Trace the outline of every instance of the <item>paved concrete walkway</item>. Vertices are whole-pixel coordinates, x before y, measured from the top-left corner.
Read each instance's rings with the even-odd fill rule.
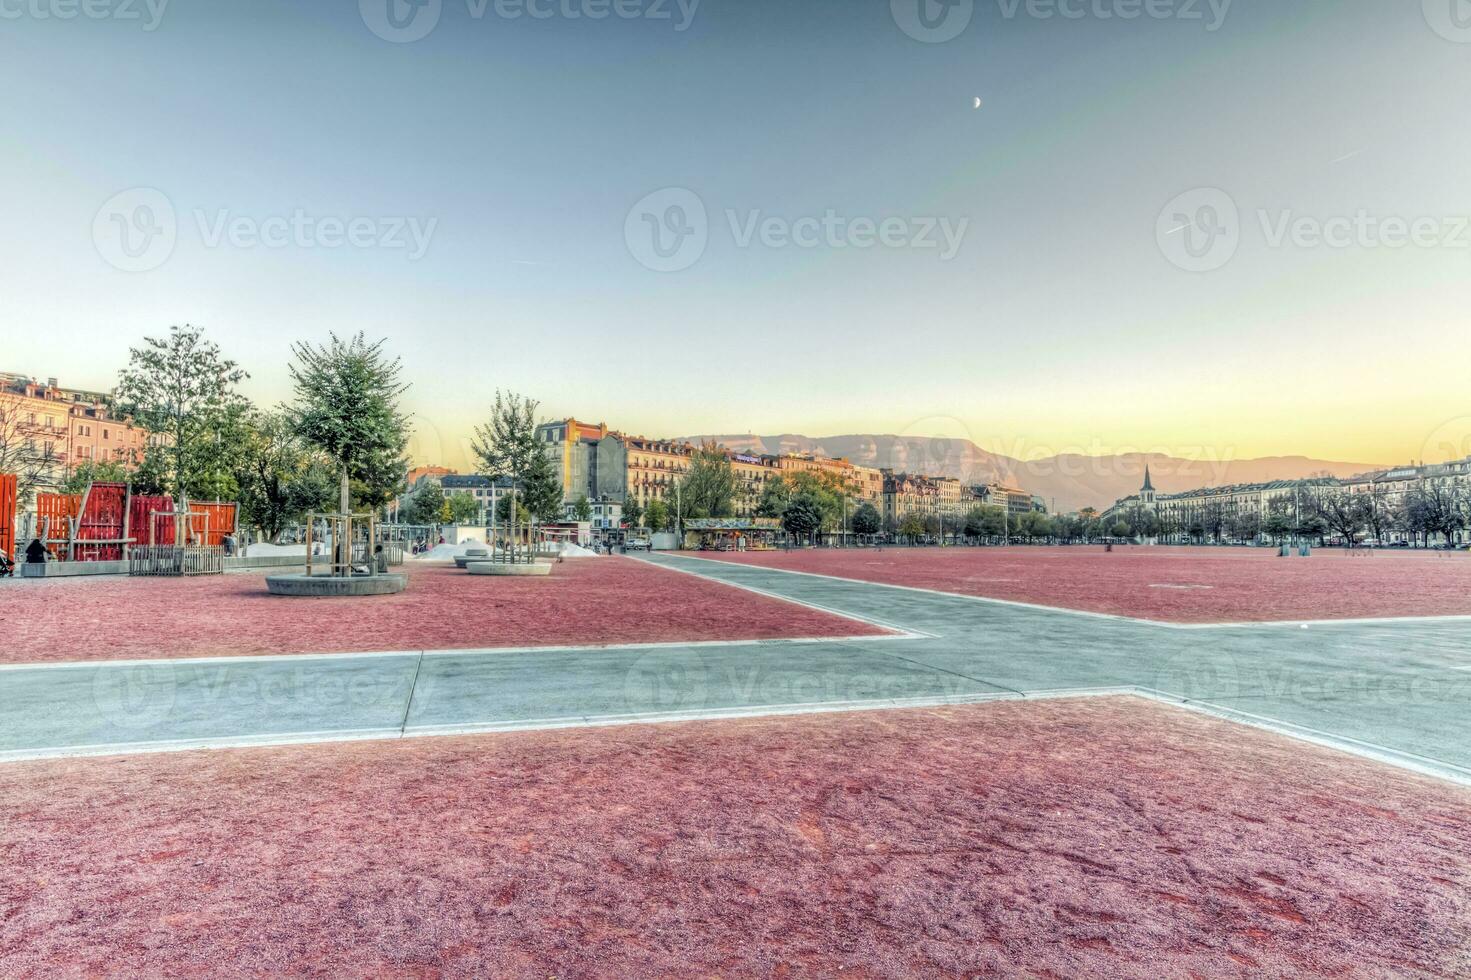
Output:
[[[1471,783],[1471,621],[1264,625],[1183,629],[1126,619],[1030,607],[678,556],[653,555],[651,562],[905,630],[894,638],[660,645],[606,648],[407,652],[0,667],[0,760],[54,755],[546,727],[1132,690]]]

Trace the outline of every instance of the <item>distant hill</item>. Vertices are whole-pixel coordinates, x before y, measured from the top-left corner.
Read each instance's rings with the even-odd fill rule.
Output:
[[[1026,462],[982,449],[969,440],[871,434],[812,437],[799,434],[753,435],[720,434],[688,437],[692,443],[712,439],[733,450],[754,453],[811,453],[847,459],[862,465],[957,478],[969,483],[1005,482],[1041,496],[1062,513],[1092,506],[1101,509],[1138,490],[1147,464],[1157,491],[1176,492],[1200,487],[1299,478],[1325,473],[1345,477],[1381,468],[1386,464],[1319,460],[1300,455],[1223,461],[1189,460],[1161,454],[1127,454],[1100,456],[1064,454]]]

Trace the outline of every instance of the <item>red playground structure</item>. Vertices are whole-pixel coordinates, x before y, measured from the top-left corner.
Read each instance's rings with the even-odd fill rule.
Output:
[[[0,550],[12,561],[16,561],[15,538],[16,527],[17,477],[13,474],[0,474]]]
[[[185,501],[185,513],[176,513],[174,499],[163,495],[134,495],[129,484],[95,482],[82,494],[37,493],[36,504],[38,537],[57,558],[64,561],[117,561],[130,559],[136,550],[168,546],[219,548],[226,536],[237,533],[238,508],[235,503]],[[181,527],[185,540],[177,541]]]

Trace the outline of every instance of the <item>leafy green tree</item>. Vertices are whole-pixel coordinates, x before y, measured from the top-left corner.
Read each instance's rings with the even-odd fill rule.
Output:
[[[445,501],[449,509],[449,522],[458,525],[466,525],[478,523],[480,519],[482,509],[475,497],[468,493],[455,493],[446,496]]]
[[[166,437],[167,445],[160,451],[169,458],[168,487],[181,513],[186,495],[212,490],[196,486],[190,477],[215,471],[222,427],[232,427],[244,411],[244,401],[234,388],[249,375],[232,360],[225,358],[218,346],[204,338],[203,330],[187,325],[171,327],[167,338],[144,338],[144,346],[130,349],[128,366],[121,371],[116,396],[123,414],[130,415],[149,432]]]
[[[1297,524],[1296,533],[1301,537],[1311,541],[1321,539],[1329,530],[1329,523],[1318,514],[1309,512],[1305,514]]]
[[[631,528],[640,527],[644,514],[642,507],[636,498],[629,494],[622,508],[622,520]]]
[[[662,499],[656,498],[650,500],[645,511],[644,518],[645,523],[653,532],[666,531],[670,529],[673,517],[668,506]]]
[[[129,482],[129,470],[122,462],[115,460],[86,460],[74,466],[61,486],[61,493],[78,494],[85,492],[92,482]]]
[[[496,521],[503,526],[508,526],[510,522],[511,506],[512,497],[508,494],[498,496],[495,511]],[[516,524],[521,525],[529,525],[531,521],[531,513],[519,499],[516,504]]]
[[[736,494],[736,481],[730,461],[725,452],[713,443],[706,443],[693,454],[690,466],[680,483],[681,503],[684,517],[713,518],[730,517],[734,512],[734,501]]]
[[[820,503],[812,494],[798,493],[791,498],[781,518],[783,527],[791,536],[800,540],[808,540],[822,528],[823,516]]]
[[[882,518],[879,512],[871,503],[865,502],[858,507],[851,519],[851,528],[854,534],[869,536],[879,534],[882,528]]]
[[[1290,503],[1282,498],[1278,498],[1271,501],[1268,506],[1268,512],[1262,523],[1262,530],[1280,544],[1287,538],[1294,533],[1295,522]]]
[[[169,476],[171,465],[169,454],[162,446],[148,446],[138,460],[130,475],[130,482],[135,494],[155,496],[161,496],[170,494],[170,480]]]
[[[547,453],[535,436],[538,402],[515,393],[497,390],[489,421],[476,428],[472,449],[480,461],[485,472],[493,478],[508,478],[511,482],[510,492],[505,499],[515,501],[522,496],[530,496],[534,483],[537,500],[526,504],[527,510],[534,513],[546,505],[546,471],[552,467]],[[521,512],[519,504],[508,503],[506,513],[512,537]],[[556,504],[560,506],[560,483],[557,479]],[[514,513],[516,520],[509,520]]]
[[[755,512],[757,516],[772,518],[780,518],[784,512],[792,494],[791,486],[781,475],[767,481],[763,487],[761,497]]]
[[[1028,512],[1018,515],[1014,529],[1016,534],[1027,539],[1050,538],[1053,534],[1054,530],[1052,522],[1048,515],[1037,512]]]
[[[966,515],[963,526],[963,532],[967,537],[978,538],[990,538],[1002,536],[1005,532],[1007,522],[1002,507],[994,505],[985,505],[971,509]]]
[[[584,494],[579,496],[573,505],[572,512],[574,520],[581,522],[586,522],[591,520],[592,516],[592,506],[587,496]]]
[[[919,537],[925,533],[925,523],[923,517],[914,511],[904,515],[898,524],[898,533],[910,540],[911,544]]]
[[[256,410],[242,396],[229,399],[221,411],[214,413],[201,433],[198,449],[193,455],[185,475],[185,482],[190,488],[190,496],[195,499],[238,500],[243,476],[248,463],[248,456],[253,438],[253,420]]]
[[[293,421],[282,412],[256,412],[251,414],[236,476],[241,526],[258,528],[269,541],[276,541],[287,525],[301,521],[307,513],[325,510],[331,506],[332,488],[330,464],[307,448],[295,430]]]
[[[352,512],[352,481],[360,481],[359,495],[366,505],[377,507],[400,492],[407,461],[404,456],[409,425],[398,404],[408,386],[400,381],[401,363],[384,355],[383,340],[369,344],[361,332],[346,341],[333,334],[326,345],[293,344],[291,350],[297,362],[289,366],[297,398],[292,410],[296,431],[305,442],[330,458],[338,470],[340,513]]]
[[[561,476],[556,465],[549,454],[543,451],[532,457],[522,479],[522,496],[528,509],[536,520],[543,523],[557,522],[563,519],[564,512]]]
[[[433,481],[424,481],[401,509],[400,513],[407,523],[421,525],[429,525],[441,523],[446,499],[441,486]]]

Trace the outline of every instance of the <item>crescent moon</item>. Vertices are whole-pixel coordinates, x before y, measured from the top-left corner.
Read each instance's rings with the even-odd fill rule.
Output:
[[[974,97],[974,108],[978,109],[981,108],[983,103],[981,97]]]

